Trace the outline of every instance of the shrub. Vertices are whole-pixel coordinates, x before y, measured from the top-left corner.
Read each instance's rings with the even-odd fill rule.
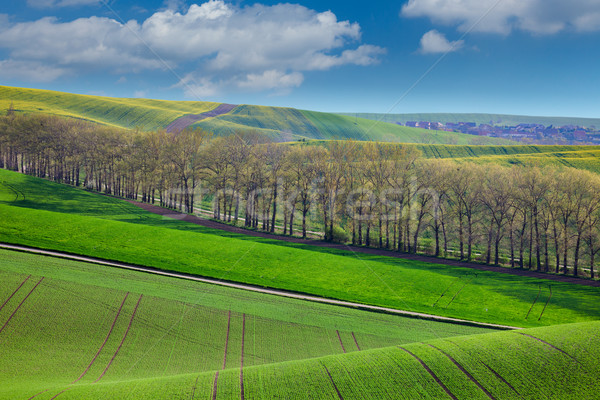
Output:
[[[332,241],[340,243],[347,243],[349,240],[349,234],[342,228],[338,226],[334,226],[333,232]]]

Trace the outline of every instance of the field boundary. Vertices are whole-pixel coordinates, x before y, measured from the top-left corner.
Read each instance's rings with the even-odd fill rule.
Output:
[[[432,321],[503,330],[510,330],[523,329],[519,327],[474,321],[404,310],[345,301],[297,292],[229,281],[178,272],[164,270],[92,257],[19,245],[9,244],[0,242],[0,249],[16,251],[90,263],[164,276],[194,281],[266,294],[326,304],[341,306],[366,311],[382,313]]]

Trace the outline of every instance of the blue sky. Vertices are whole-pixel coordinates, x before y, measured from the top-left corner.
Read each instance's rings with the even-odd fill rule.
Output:
[[[199,100],[294,107],[322,111],[369,112],[479,112],[558,116],[600,117],[600,0],[406,0],[398,2],[303,1],[282,4],[276,1],[170,0],[24,0],[2,2],[0,9],[0,84],[121,97],[144,97],[177,100]]]

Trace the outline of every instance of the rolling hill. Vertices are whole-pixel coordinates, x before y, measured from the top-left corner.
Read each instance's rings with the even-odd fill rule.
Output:
[[[218,108],[221,104],[217,103],[194,101],[167,101],[163,100],[114,98],[73,94],[43,90],[0,86],[0,110],[7,110],[12,102],[15,112],[21,113],[41,113],[81,119],[121,128],[149,130],[165,129],[178,118],[188,116],[193,127],[198,127],[218,135],[227,135],[237,131],[253,130],[264,134],[277,141],[290,141],[302,139],[347,139],[418,143],[471,144],[510,144],[506,140],[494,138],[479,138],[464,134],[449,132],[434,132],[422,129],[405,127],[353,117],[287,108],[246,105],[238,105],[224,114],[211,117],[195,122],[193,116],[209,112]]]
[[[589,398],[600,389],[597,360],[600,355],[600,321],[503,332],[385,315],[277,297],[61,259],[1,250],[0,325],[0,388],[0,399],[76,399],[133,398],[137,399],[326,398],[338,399],[379,398],[529,399],[546,398]]]

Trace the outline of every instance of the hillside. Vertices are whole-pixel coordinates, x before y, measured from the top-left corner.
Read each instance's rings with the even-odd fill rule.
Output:
[[[146,130],[152,130],[166,127],[172,121],[186,114],[206,112],[217,107],[219,103],[184,101],[171,101],[131,98],[116,98],[73,94],[61,92],[0,86],[0,110],[6,110],[12,103],[16,112],[31,114],[32,113],[40,113],[82,119],[101,124],[130,129],[139,128]]]
[[[506,126],[515,126],[519,124],[541,124],[547,126],[577,125],[587,127],[595,126],[596,128],[600,127],[600,118],[563,117],[529,116],[519,115],[497,114],[471,113],[410,113],[402,114],[362,113],[338,113],[342,115],[390,123],[413,121],[422,121],[448,123],[470,122],[474,122],[478,124],[488,124]]]
[[[43,399],[73,399],[134,398],[138,399],[253,398],[444,398],[469,399],[488,398],[588,398],[600,389],[596,362],[600,354],[600,322],[592,322],[506,332],[390,316],[272,296],[66,260],[0,250],[0,277],[4,283],[0,288],[0,352],[9,356],[0,358],[0,399],[30,398]]]
[[[228,135],[234,132],[251,130],[260,132],[277,141],[291,141],[301,139],[347,139],[387,141],[413,143],[474,144],[508,144],[508,141],[495,138],[476,138],[471,135],[448,132],[433,132],[423,129],[402,127],[395,124],[378,123],[365,119],[288,108],[245,105],[239,105],[224,114],[193,123],[193,118],[189,118],[193,126],[202,128],[217,135]],[[24,113],[41,113],[81,119],[121,128],[149,130],[165,129],[178,118],[206,113],[219,107],[220,103],[192,101],[167,101],[163,100],[115,98],[64,93],[51,91],[0,86],[0,110],[7,110],[12,102],[15,112]]]
[[[1,250],[0,255],[0,305],[0,352],[10,355],[0,360],[0,399],[28,398],[47,389],[39,398],[50,398],[66,388],[73,389],[71,382],[86,385],[98,380],[105,387],[110,382],[174,376],[189,373],[201,373],[239,366],[242,358],[246,367],[298,360],[403,344],[426,338],[432,339],[489,332],[487,329],[412,319],[284,298],[206,284],[42,256]]]

